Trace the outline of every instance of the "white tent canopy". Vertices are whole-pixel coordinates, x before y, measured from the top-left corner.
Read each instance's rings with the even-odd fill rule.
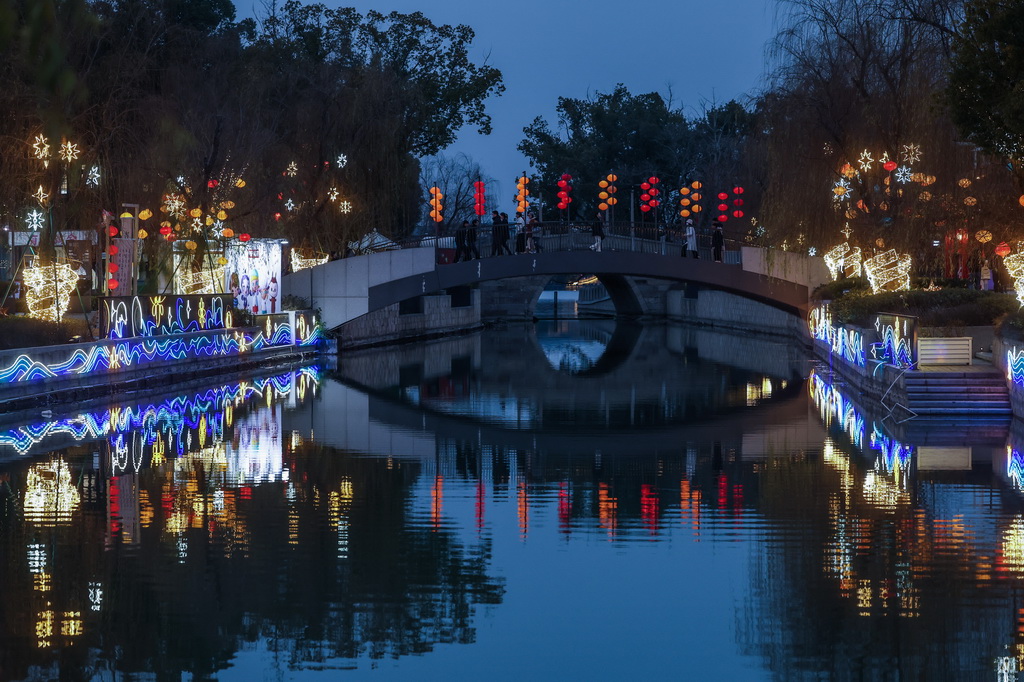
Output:
[[[374,230],[355,241],[349,242],[349,247],[354,253],[358,254],[371,253],[386,250],[398,249],[399,245],[389,238]]]

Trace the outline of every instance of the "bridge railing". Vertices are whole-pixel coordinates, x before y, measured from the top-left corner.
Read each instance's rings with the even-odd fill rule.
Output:
[[[602,251],[629,252],[680,257],[685,255],[685,234],[674,226],[636,225],[617,223],[604,226],[605,237],[601,246]],[[595,241],[589,223],[545,222],[532,227],[535,248],[539,252],[562,252],[592,249]],[[476,246],[482,258],[506,253],[498,247],[506,230],[508,235],[506,245],[513,254],[527,252],[526,234],[513,223],[506,227],[487,224],[478,227]],[[393,248],[414,248],[433,247],[438,250],[438,263],[452,262],[456,246],[455,231],[451,230],[436,236],[410,238],[394,244]],[[723,257],[724,263],[741,264],[741,242],[726,237]],[[711,230],[698,230],[698,250],[700,259],[712,260]]]

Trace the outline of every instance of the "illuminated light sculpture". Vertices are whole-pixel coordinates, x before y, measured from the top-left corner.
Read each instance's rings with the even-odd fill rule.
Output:
[[[527,185],[530,181],[525,172],[517,180],[516,188],[517,190],[516,198],[517,206],[516,211],[519,213],[525,213],[529,207],[529,200],[526,198],[530,195]]]
[[[297,175],[298,167],[296,162],[292,160],[288,165],[286,169],[286,175],[289,177],[294,177]]]
[[[163,207],[167,213],[176,218],[181,219],[185,217],[185,208],[186,204],[183,196],[174,193],[170,193],[164,197]]]
[[[290,212],[294,211],[296,207],[296,205],[293,200],[290,198],[284,204],[286,209]]]
[[[921,159],[921,151],[919,145],[915,144],[907,144],[902,147],[902,157],[904,161],[911,164],[915,163]]]
[[[834,281],[846,277],[859,277],[862,273],[862,253],[859,247],[851,247],[847,241],[828,250],[823,256],[826,265]]]
[[[352,211],[353,205],[350,201],[345,200],[345,201],[340,202],[339,207],[340,212],[344,214],[348,214]]]
[[[870,154],[869,150],[865,149],[862,153],[860,157],[857,162],[859,166],[861,171],[866,172],[870,170],[874,161]]]
[[[45,206],[46,199],[50,196],[45,191],[41,184],[33,195],[32,195],[41,206]]]
[[[1018,248],[1018,253],[1005,256],[1003,262],[1008,272],[1014,280],[1014,285],[1019,303],[1024,307],[1024,254]],[[1002,243],[995,248],[997,255],[1000,254]],[[1009,251],[1008,245],[1005,250]]]
[[[78,158],[80,151],[77,144],[67,141],[61,145],[59,155],[65,162],[69,164]]]
[[[845,201],[850,199],[852,188],[851,184],[845,179],[841,177],[834,185],[832,192],[834,201]]]
[[[431,197],[428,202],[431,208],[429,215],[434,222],[437,223],[443,222],[443,210],[444,206],[442,202],[444,195],[437,186],[433,186],[428,190]]]
[[[828,345],[833,353],[849,363],[863,368],[866,364],[866,354],[863,336],[859,329],[846,327],[833,324],[831,313],[827,305],[815,306],[810,312],[808,318],[808,327],[812,338]]]
[[[912,173],[911,169],[907,166],[902,166],[896,169],[895,178],[897,182],[902,183],[908,183],[911,181]]]
[[[335,187],[331,187],[328,193],[329,200],[333,202],[337,200],[339,196],[339,190]]]
[[[888,314],[881,314],[876,317],[874,325],[876,331],[881,342],[872,344],[871,350],[873,358],[887,364],[902,368],[913,369],[917,364],[916,345],[917,327],[912,318]]]
[[[50,147],[47,138],[42,134],[38,134],[34,140],[32,145],[33,151],[33,155],[39,160],[43,161],[44,167],[48,167],[48,161],[50,157]]]
[[[336,160],[337,164],[339,168],[343,168],[347,165],[348,157],[344,154],[339,154]]]
[[[80,496],[74,483],[67,463],[60,457],[51,462],[34,464],[29,469],[26,477],[24,503],[23,507],[25,517],[34,524],[48,526],[64,525],[71,522],[73,513],[80,507]]]
[[[26,222],[29,230],[38,231],[43,228],[45,215],[40,211],[33,209],[28,214]]]
[[[312,251],[311,249],[297,249],[293,248],[291,251],[291,266],[292,272],[297,272],[304,269],[324,264],[328,262],[329,256],[321,252]]]
[[[92,166],[89,170],[86,177],[86,185],[93,187],[98,187],[100,180],[100,170],[98,166]]]
[[[202,294],[212,294],[221,293],[225,270],[222,266],[221,267],[205,268],[198,271],[179,270],[175,277],[178,292],[185,295]]]
[[[912,257],[908,254],[898,254],[893,248],[863,261],[863,267],[874,294],[883,291],[898,291],[910,289],[910,273],[912,265]]]
[[[23,269],[23,280],[26,287],[26,302],[29,316],[51,322],[60,322],[68,308],[72,295],[78,282],[77,271],[67,262],[58,262],[47,265],[40,263],[37,258],[33,258],[31,263]]]

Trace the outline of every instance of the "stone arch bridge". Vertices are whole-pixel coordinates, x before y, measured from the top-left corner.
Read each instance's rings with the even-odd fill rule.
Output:
[[[646,312],[633,280],[640,278],[666,280],[733,293],[802,317],[807,315],[809,292],[828,277],[822,260],[784,252],[768,254],[763,248],[741,247],[739,263],[724,263],[679,257],[677,248],[669,255],[649,247],[629,249],[629,240],[623,240],[625,248],[595,252],[585,248],[547,248],[543,253],[505,255],[452,264],[439,263],[434,246],[418,246],[341,259],[284,276],[281,293],[309,300],[311,307],[320,308],[325,326],[331,330],[362,316],[415,297],[496,280],[572,274],[593,274],[606,287],[619,315],[637,315]]]

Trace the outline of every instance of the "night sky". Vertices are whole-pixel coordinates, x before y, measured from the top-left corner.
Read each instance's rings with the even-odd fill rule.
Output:
[[[510,4],[477,0],[447,0],[431,3],[415,0],[363,0],[325,3],[329,6],[352,6],[364,13],[372,8],[383,13],[421,11],[436,24],[468,24],[476,33],[472,54],[478,63],[485,58],[503,73],[506,92],[486,103],[493,120],[493,133],[483,137],[471,129],[464,130],[446,154],[465,153],[480,164],[485,172],[500,182],[499,197],[510,196],[515,177],[529,166],[515,147],[523,137],[522,129],[540,114],[554,124],[558,96],[584,98],[595,91],[610,92],[620,81],[633,93],[657,91],[682,103],[688,116],[697,115],[705,103],[741,99],[761,88],[765,69],[765,47],[774,34],[775,0],[734,0],[726,2],[656,0],[640,3],[600,0],[569,2],[562,0],[521,0]],[[250,0],[236,0],[239,16],[253,16],[255,4]],[[505,210],[514,208],[510,200]]]

